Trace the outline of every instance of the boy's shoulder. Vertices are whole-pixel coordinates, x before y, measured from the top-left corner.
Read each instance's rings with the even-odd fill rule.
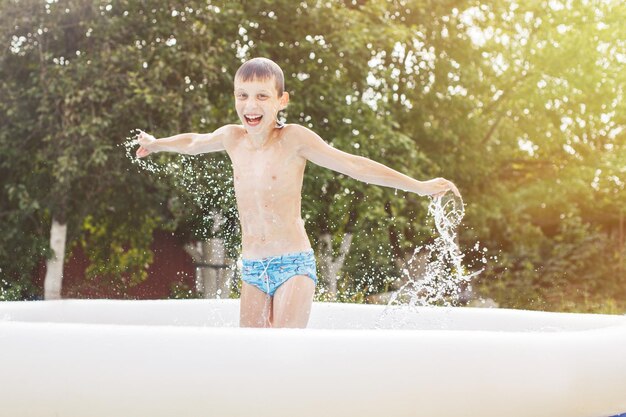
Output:
[[[320,136],[308,127],[298,124],[286,124],[283,128],[282,140],[296,152],[300,154],[307,149],[318,146],[320,143],[324,142]]]
[[[291,138],[298,139],[302,140],[317,135],[312,130],[302,125],[298,124],[285,124],[282,129],[284,132],[284,136]]]
[[[232,142],[237,140],[244,136],[246,132],[243,126],[235,124],[228,124],[222,126],[215,130],[213,134],[221,136],[222,140],[225,145]]]
[[[283,130],[293,133],[297,133],[310,132],[310,129],[302,125],[294,123],[287,123],[289,124],[284,124]]]
[[[234,124],[227,124],[222,126],[215,131],[215,133],[220,133],[225,135],[226,136],[240,136],[245,134],[246,132],[242,125]]]
[[[289,123],[291,124],[284,124],[280,129],[279,140],[285,144],[294,145],[298,148],[310,142],[311,139],[315,140],[317,136],[315,132],[308,128],[299,124]],[[229,148],[237,145],[247,132],[243,125],[235,124],[227,124],[217,129],[214,134],[221,136],[225,146]]]
[[[242,125],[238,124],[229,124],[219,127],[221,128],[216,129],[214,133],[221,134],[225,136],[234,137],[240,137],[246,135],[246,130]],[[299,124],[289,123],[291,124],[284,124],[281,130],[284,134],[289,136],[296,135],[316,135],[313,131],[306,127]]]

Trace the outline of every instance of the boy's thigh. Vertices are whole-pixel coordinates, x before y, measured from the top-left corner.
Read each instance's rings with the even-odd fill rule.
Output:
[[[253,285],[243,282],[242,285],[240,300],[240,327],[270,327],[272,318],[272,299],[269,295]]]
[[[277,289],[273,297],[272,316],[272,322],[274,327],[299,327],[303,328],[307,325],[311,309],[315,287],[315,283],[309,276],[303,275],[296,275],[290,278]]]

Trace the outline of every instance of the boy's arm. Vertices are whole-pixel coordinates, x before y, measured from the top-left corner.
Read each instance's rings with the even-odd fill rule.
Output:
[[[453,191],[458,197],[460,195],[455,185],[451,182],[442,178],[437,178],[427,181],[418,181],[375,161],[338,150],[329,145],[316,134],[300,125],[298,134],[300,145],[298,151],[299,155],[312,162],[323,167],[339,172],[364,182],[403,190],[416,193],[420,195],[441,195],[448,191]]]
[[[192,155],[225,150],[223,141],[228,135],[232,134],[233,125],[227,125],[217,129],[214,132],[205,134],[191,133],[184,133],[160,139],[156,139],[152,136],[142,131],[137,135],[137,140],[140,147],[137,151],[137,157],[144,157],[151,153],[160,152],[174,152]]]

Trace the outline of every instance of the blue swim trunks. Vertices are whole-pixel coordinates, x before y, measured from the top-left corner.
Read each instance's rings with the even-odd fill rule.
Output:
[[[243,281],[260,289],[272,297],[278,288],[278,287],[294,276],[299,275],[304,275],[309,276],[317,285],[316,263],[313,250],[302,252],[290,253],[273,257],[268,257],[260,259],[243,259],[243,266],[242,277]]]

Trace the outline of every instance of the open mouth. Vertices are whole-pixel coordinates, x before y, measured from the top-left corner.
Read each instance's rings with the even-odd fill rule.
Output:
[[[248,125],[253,126],[259,125],[263,116],[261,115],[244,115],[244,118]]]

